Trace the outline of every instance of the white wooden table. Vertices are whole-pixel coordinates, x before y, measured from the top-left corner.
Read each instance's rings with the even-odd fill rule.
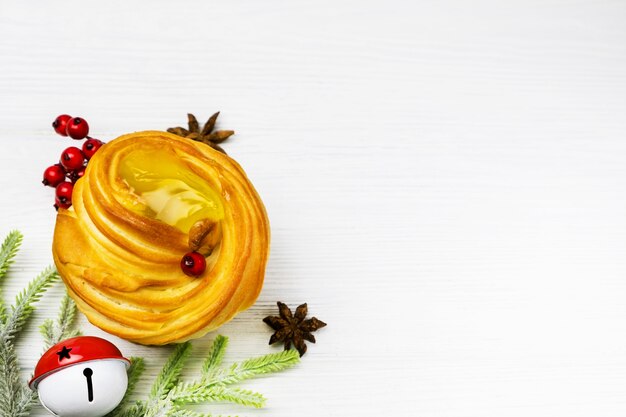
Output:
[[[225,2],[111,1],[89,4],[80,1],[24,2],[0,1],[0,236],[17,227],[26,235],[23,248],[2,289],[8,300],[51,261],[50,247],[55,215],[50,190],[40,186],[41,173],[70,142],[55,135],[49,125],[58,113],[87,117],[94,135],[107,141],[125,132],[181,125],[188,111],[204,118],[221,109],[220,126],[238,131],[225,148],[245,168],[266,203],[272,226],[272,250],[264,289],[256,305],[219,330],[231,339],[227,362],[279,350],[266,345],[271,332],[261,320],[280,299],[293,306],[306,301],[312,314],[329,323],[297,368],[246,384],[270,398],[263,410],[224,405],[206,407],[205,411],[250,416],[433,416],[442,417],[585,416],[625,416],[626,405],[626,1],[525,0],[521,1],[243,1]],[[63,289],[59,283],[38,305],[36,316],[18,341],[25,378],[31,371],[43,348],[36,326],[55,312]],[[103,334],[81,318],[83,333],[109,337],[128,355],[145,356],[148,366],[136,394],[144,395],[171,348],[143,348]],[[195,342],[192,363],[198,364],[214,334]],[[39,407],[32,416],[47,415]]]

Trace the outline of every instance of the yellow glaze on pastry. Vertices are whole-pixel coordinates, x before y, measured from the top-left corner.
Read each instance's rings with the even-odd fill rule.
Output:
[[[93,324],[112,334],[142,344],[164,344],[183,341],[200,336],[220,326],[254,303],[261,289],[269,250],[269,223],[261,200],[240,166],[232,159],[204,144],[164,132],[148,131],[122,136],[104,145],[90,160],[84,176],[74,187],[71,209],[59,209],[54,235],[53,254],[56,266],[77,306]],[[180,267],[180,260],[189,250],[189,231],[210,223],[211,231],[199,251],[206,255],[207,269],[199,278],[185,276]]]

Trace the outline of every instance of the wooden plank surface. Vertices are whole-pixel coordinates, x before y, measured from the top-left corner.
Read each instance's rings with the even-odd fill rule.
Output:
[[[87,117],[94,135],[107,141],[125,132],[180,125],[189,111],[203,118],[221,109],[220,126],[238,131],[226,150],[244,167],[266,203],[272,226],[272,250],[264,289],[256,305],[219,330],[232,339],[227,362],[278,350],[266,344],[271,333],[261,321],[280,299],[294,306],[306,300],[312,314],[328,322],[298,368],[246,384],[269,397],[267,408],[258,411],[223,405],[205,407],[207,412],[249,416],[592,416],[626,415],[626,24],[625,1],[308,1],[220,2],[112,1],[90,4],[81,1],[27,2],[0,1],[0,236],[17,227],[25,234],[24,247],[2,289],[8,300],[51,260],[50,245],[55,218],[51,192],[39,185],[41,173],[70,142],[53,134],[49,124],[58,113]],[[43,348],[36,326],[55,313],[62,290],[59,284],[40,302],[33,322],[18,339],[24,375],[29,375]],[[107,336],[119,344],[125,354],[146,356],[147,370],[137,392],[144,395],[171,348],[144,348]],[[198,363],[213,334],[194,342],[193,362]],[[86,334],[104,335],[82,319],[80,324]],[[39,407],[32,416],[47,415]]]

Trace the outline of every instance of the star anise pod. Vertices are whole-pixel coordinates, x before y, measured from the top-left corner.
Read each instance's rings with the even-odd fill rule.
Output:
[[[176,127],[167,129],[168,132],[187,138],[202,142],[225,154],[227,153],[218,145],[223,142],[236,132],[229,130],[214,130],[219,111],[211,116],[201,130],[197,118],[192,114],[188,114],[188,129],[181,127]]]
[[[276,331],[269,340],[269,345],[279,342],[284,342],[285,351],[290,349],[292,343],[300,354],[300,356],[304,355],[307,349],[305,340],[315,344],[315,338],[311,333],[327,325],[315,317],[304,320],[308,312],[308,308],[306,303],[299,305],[293,315],[287,305],[279,301],[277,303],[279,310],[279,316],[267,316],[262,320]]]

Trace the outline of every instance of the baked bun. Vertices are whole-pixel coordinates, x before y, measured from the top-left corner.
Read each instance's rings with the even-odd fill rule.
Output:
[[[161,131],[145,131],[122,136],[104,145],[90,160],[83,178],[75,184],[70,209],[59,209],[54,233],[53,252],[55,264],[77,306],[93,324],[110,333],[137,343],[155,345],[180,342],[199,337],[223,324],[254,303],[261,289],[269,250],[269,223],[263,204],[241,167],[231,158],[202,143]],[[207,267],[200,277],[187,276],[181,269],[181,258],[192,249],[205,255]]]

